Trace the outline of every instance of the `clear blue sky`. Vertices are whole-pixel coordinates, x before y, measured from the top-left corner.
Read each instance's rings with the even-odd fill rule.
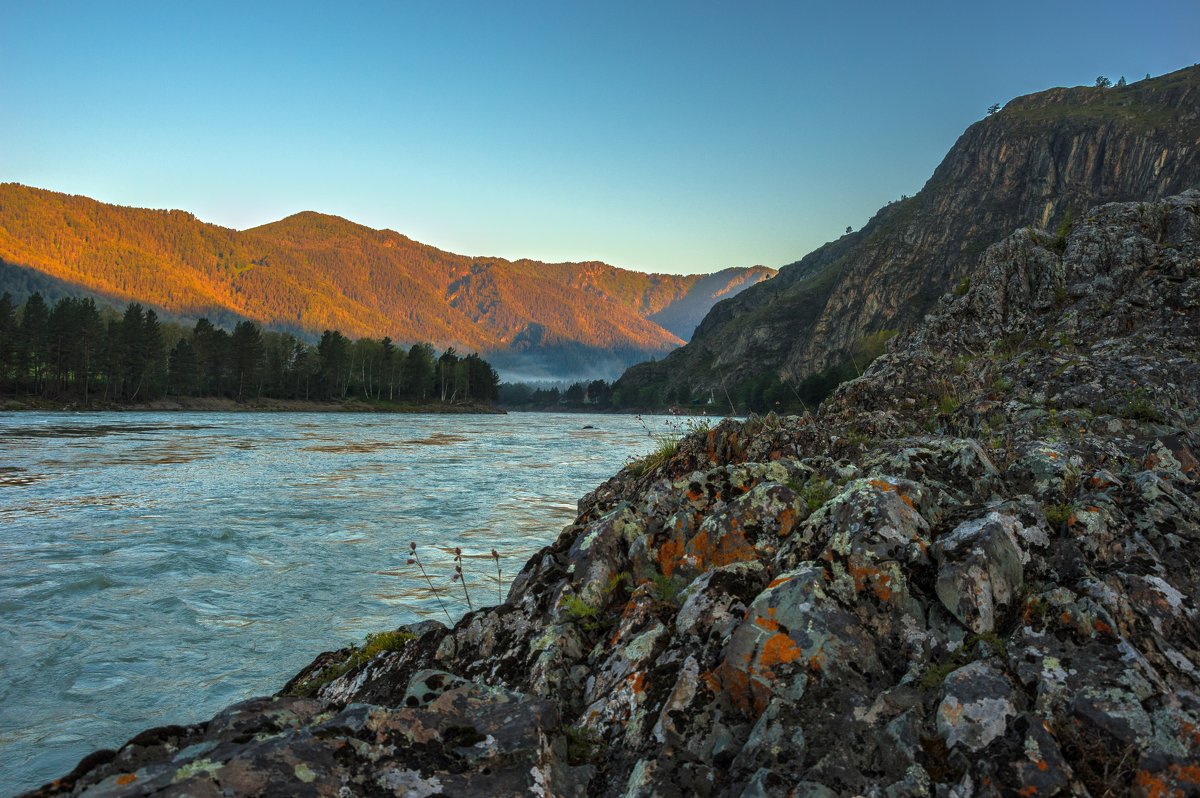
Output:
[[[742,265],[784,265],[867,218],[887,200],[918,190],[959,134],[991,104],[1043,88],[1167,72],[1200,61],[1200,4],[1193,0],[1126,2],[827,2],[469,2],[300,3],[64,2],[0,0],[0,181],[14,181],[126,205],[181,208],[219,224],[243,229],[307,209],[333,213],[463,254],[562,260],[598,259],[646,271],[693,272]]]

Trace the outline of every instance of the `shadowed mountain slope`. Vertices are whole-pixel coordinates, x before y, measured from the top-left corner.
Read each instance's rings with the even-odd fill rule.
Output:
[[[655,404],[689,390],[696,396],[755,380],[798,386],[804,379],[846,362],[868,337],[881,331],[906,330],[918,323],[942,293],[976,276],[984,247],[1017,226],[1029,225],[1051,231],[1097,202],[1152,200],[1200,185],[1200,68],[1194,67],[1122,87],[1057,88],[1019,98],[966,130],[918,195],[888,204],[861,230],[824,245],[801,260],[782,268],[778,277],[713,306],[689,343],[660,361],[633,366],[617,384],[635,402]]]

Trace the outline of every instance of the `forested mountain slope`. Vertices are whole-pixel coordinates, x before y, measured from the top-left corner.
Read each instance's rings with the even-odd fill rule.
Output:
[[[684,340],[648,318],[682,302],[688,309],[774,274],[764,268],[728,270],[715,291],[703,275],[650,275],[596,263],[553,264],[456,255],[415,241],[390,230],[374,230],[337,217],[307,212],[243,232],[208,224],[185,212],[127,208],[15,184],[2,184],[0,192],[0,287],[18,295],[36,287],[51,295],[87,294],[120,302],[140,301],[173,316],[248,319],[273,328],[313,334],[332,327],[355,337],[390,337],[399,342],[432,341],[436,346],[506,354],[508,365],[570,370],[570,359],[608,357],[617,365],[666,353]]]

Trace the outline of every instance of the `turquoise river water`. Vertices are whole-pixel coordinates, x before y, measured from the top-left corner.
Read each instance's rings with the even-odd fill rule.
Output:
[[[147,726],[203,720],[228,703],[275,691],[319,652],[360,641],[366,633],[443,615],[429,589],[405,558],[413,540],[455,617],[465,609],[461,590],[451,590],[451,548],[463,547],[469,586],[476,603],[495,603],[497,583],[490,549],[499,550],[504,584],[573,518],[577,499],[654,444],[640,420],[628,416],[517,414],[503,416],[186,413],[0,413],[0,794],[18,793],[71,770],[80,757],[99,747],[115,747]],[[656,432],[671,422],[647,419]]]

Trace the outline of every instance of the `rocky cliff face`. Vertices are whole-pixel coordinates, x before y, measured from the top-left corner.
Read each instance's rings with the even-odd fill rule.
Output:
[[[1089,205],[1111,201],[1153,200],[1200,185],[1200,68],[1194,67],[1124,87],[1055,89],[1015,99],[1001,111],[968,128],[918,195],[886,206],[863,229],[824,246],[802,260],[782,269],[778,277],[713,307],[689,344],[661,361],[633,366],[618,383],[627,394],[640,396],[643,404],[656,404],[656,396],[685,387],[699,393],[769,375],[791,385],[848,359],[865,336],[884,330],[906,330],[918,323],[941,293],[978,274],[983,248],[1022,224],[1054,230],[1069,214],[1076,219]]]
[[[1200,433],[1200,191],[1154,203],[1108,205],[1087,211],[1067,239],[1022,229],[985,252],[972,289],[940,300],[929,318],[812,416],[726,421],[624,471],[580,501],[578,519],[517,576],[505,604],[466,615],[451,630],[433,622],[400,630],[390,651],[324,653],[277,696],[236,704],[206,724],[147,731],[116,752],[99,752],[37,795],[200,795],[911,796],[1198,795],[1200,785]]]

